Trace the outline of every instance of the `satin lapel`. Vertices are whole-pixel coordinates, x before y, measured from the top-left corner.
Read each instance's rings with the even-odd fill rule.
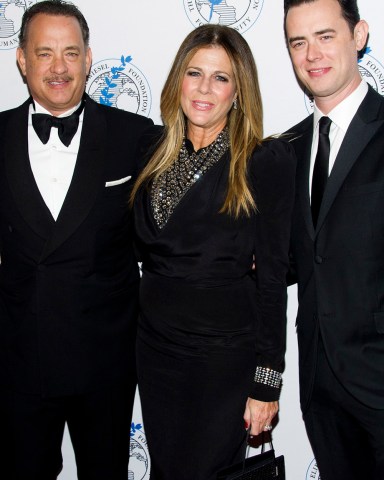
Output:
[[[379,111],[381,106],[381,98],[373,91],[370,90],[357,112],[351,123],[345,136],[326,186],[319,214],[316,233],[319,231],[345,179],[354,164],[374,135],[384,122],[384,118],[378,118]]]
[[[309,179],[310,163],[313,129],[313,115],[309,116],[303,125],[302,133],[298,134],[296,139],[294,138],[295,151],[298,159],[297,170],[297,190],[306,226],[310,236],[313,240],[314,236],[314,230],[310,205],[309,188]]]
[[[85,108],[83,125],[79,150],[73,177],[67,194],[59,215],[52,235],[43,252],[41,259],[42,261],[48,256],[72,235],[85,219],[94,205],[97,195],[104,186],[102,174],[104,168],[106,157],[106,134],[107,129],[105,117],[96,104],[92,100],[88,99]]]
[[[28,225],[42,238],[48,238],[51,233],[54,224],[54,220],[40,193],[34,178],[30,163],[28,149],[28,117],[30,100],[29,100],[15,110],[9,121],[4,141],[5,145],[5,170],[14,201],[20,213]]]

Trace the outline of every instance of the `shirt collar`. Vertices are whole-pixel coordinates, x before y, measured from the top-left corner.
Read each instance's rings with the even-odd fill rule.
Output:
[[[346,132],[355,114],[366,95],[368,91],[368,85],[363,79],[357,88],[352,93],[329,112],[328,116],[336,126]],[[314,128],[316,128],[320,119],[324,115],[318,107],[314,103]]]
[[[52,115],[51,113],[42,106],[35,100],[33,100],[34,110],[34,112],[32,109],[32,113],[41,113],[45,114]],[[58,118],[63,118],[69,116],[80,107],[81,101],[78,104],[67,111],[59,115],[58,114]]]

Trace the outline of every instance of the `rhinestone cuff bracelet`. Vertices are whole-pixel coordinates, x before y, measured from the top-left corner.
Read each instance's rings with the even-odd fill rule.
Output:
[[[282,381],[282,374],[279,372],[266,367],[262,367],[258,366],[255,373],[254,381],[268,386],[276,388],[280,388]]]

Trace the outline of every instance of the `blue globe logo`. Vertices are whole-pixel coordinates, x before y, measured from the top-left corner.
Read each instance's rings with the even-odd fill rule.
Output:
[[[114,107],[142,115],[148,117],[151,109],[151,92],[150,87],[143,73],[131,62],[132,58],[129,56],[121,56],[120,60],[116,59],[108,59],[100,61],[92,65],[87,82],[86,91],[95,101],[101,104]]]
[[[263,0],[183,0],[185,11],[192,24],[196,27],[207,23],[220,24],[232,27],[242,33],[249,29],[255,23],[261,12],[263,5]]]

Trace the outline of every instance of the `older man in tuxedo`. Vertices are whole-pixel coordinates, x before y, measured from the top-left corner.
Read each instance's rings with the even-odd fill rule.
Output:
[[[127,480],[130,423],[136,383],[134,357],[139,274],[132,246],[131,216],[128,206],[130,189],[137,172],[135,151],[137,138],[153,123],[144,117],[97,104],[84,93],[86,78],[91,65],[88,23],[75,5],[59,0],[37,2],[25,12],[20,33],[20,46],[17,50],[17,62],[32,95],[23,105],[0,114],[0,336],[1,470],[7,480],[54,480],[62,467],[61,448],[64,426],[67,422],[74,449],[79,479]]]
[[[298,159],[296,197],[292,227],[291,257],[292,261],[291,280],[298,282],[299,307],[297,321],[299,347],[301,403],[308,435],[317,460],[322,480],[341,480],[382,479],[384,470],[384,185],[384,99],[360,78],[357,59],[367,42],[368,24],[360,18],[356,0],[285,0],[285,32],[290,55],[298,79],[314,96],[314,113],[290,130]]]

